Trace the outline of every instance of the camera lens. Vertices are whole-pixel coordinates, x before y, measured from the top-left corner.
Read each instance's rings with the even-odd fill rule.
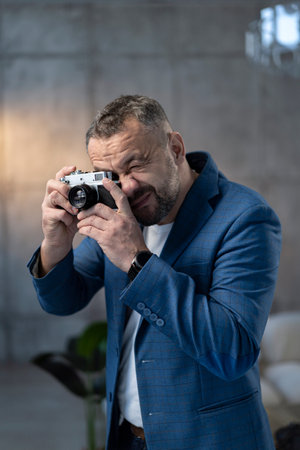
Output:
[[[83,184],[83,185],[74,186],[74,187],[70,189],[69,194],[69,200],[72,206],[73,206],[79,209],[87,209],[97,203],[97,197],[98,199],[97,191],[88,185]]]
[[[79,209],[83,207],[85,205],[86,201],[86,194],[84,190],[85,189],[80,188],[78,189],[76,188],[72,193],[70,201],[70,203],[74,206]]]

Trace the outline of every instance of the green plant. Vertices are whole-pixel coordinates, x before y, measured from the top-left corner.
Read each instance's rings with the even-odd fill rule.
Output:
[[[69,339],[65,352],[50,352],[40,354],[31,359],[31,363],[48,372],[64,385],[70,392],[84,399],[86,403],[87,433],[87,450],[96,450],[96,414],[101,402],[105,397],[105,365],[107,333],[107,326],[106,322],[94,322],[84,329],[82,333],[77,337]]]

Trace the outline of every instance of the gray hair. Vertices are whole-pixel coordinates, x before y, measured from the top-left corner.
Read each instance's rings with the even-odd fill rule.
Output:
[[[123,130],[125,121],[130,118],[134,118],[151,130],[160,128],[167,123],[170,127],[169,121],[165,112],[161,105],[155,100],[145,96],[137,95],[123,95],[109,103],[101,112],[98,112],[86,134],[86,146],[87,148],[90,138],[108,138]]]

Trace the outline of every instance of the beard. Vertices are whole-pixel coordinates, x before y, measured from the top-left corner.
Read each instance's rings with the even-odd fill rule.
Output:
[[[141,188],[128,200],[132,203],[139,198],[148,193],[152,194],[152,198],[154,198],[154,202],[151,202],[151,206],[147,206],[140,208],[136,211],[132,208],[133,213],[139,223],[145,226],[149,226],[160,223],[170,212],[176,203],[179,194],[180,186],[179,177],[177,173],[175,163],[169,158],[168,165],[168,169],[164,181],[156,189],[152,186],[148,185]]]

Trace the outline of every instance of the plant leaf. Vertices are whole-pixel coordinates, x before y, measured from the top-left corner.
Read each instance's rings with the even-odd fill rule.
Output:
[[[88,358],[83,357],[78,354],[77,345],[78,338],[76,337],[72,337],[68,339],[66,347],[66,351],[65,355],[72,365],[81,371],[85,372],[90,371],[90,365],[87,359]]]
[[[77,371],[69,361],[67,356],[63,354],[59,353],[43,353],[31,359],[31,362],[40,368],[51,374],[53,376],[59,381],[71,392],[80,397],[85,398],[89,394],[87,389],[86,384],[82,377],[79,375]]]
[[[102,354],[106,352],[107,330],[107,322],[94,322],[86,328],[83,332],[79,337],[77,341],[77,350],[79,355],[88,359],[92,358],[96,350],[100,351]]]

